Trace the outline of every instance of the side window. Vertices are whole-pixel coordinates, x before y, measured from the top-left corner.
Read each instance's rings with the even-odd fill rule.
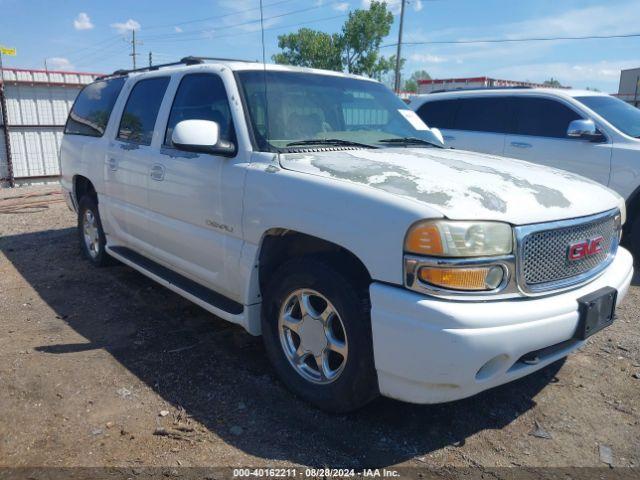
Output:
[[[125,82],[125,78],[121,77],[108,80],[97,81],[86,86],[78,95],[75,101],[66,123],[64,133],[74,135],[81,135],[99,137],[103,135],[105,130],[115,103]]]
[[[222,79],[214,74],[187,74],[181,81],[174,99],[166,129],[164,144],[168,146],[172,145],[171,138],[174,127],[181,121],[194,119],[214,121],[220,126],[220,138],[227,141],[234,142],[235,140],[231,113],[227,95]]]
[[[479,98],[462,98],[458,100],[459,105],[455,121],[455,129],[481,132],[500,133],[506,133],[509,123],[508,119],[509,115],[506,99],[498,97],[483,97]]]
[[[581,118],[579,114],[563,104],[555,100],[540,98],[520,98],[511,98],[513,106],[515,121],[515,134],[545,137],[562,138],[567,138],[567,129],[570,122]]]
[[[141,80],[135,84],[130,94],[123,112],[117,137],[118,139],[144,145],[150,145],[157,116],[160,107],[169,81],[169,77],[161,77]]]
[[[450,129],[454,128],[454,123],[456,108],[458,104],[457,100],[444,100],[440,101],[425,102],[417,111],[417,113],[428,126],[441,129]]]

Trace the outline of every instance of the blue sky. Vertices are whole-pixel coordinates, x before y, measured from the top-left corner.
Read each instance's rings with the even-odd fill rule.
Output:
[[[153,1],[141,0],[69,0],[56,2],[41,0],[0,0],[0,44],[18,48],[18,57],[4,57],[5,66],[42,68],[46,57],[49,68],[98,72],[108,72],[132,65],[127,41],[133,28],[140,40],[138,63],[146,64],[149,50],[153,52],[154,62],[167,62],[189,54],[254,59],[261,58],[258,0],[157,0]],[[587,0],[410,0],[405,18],[405,40],[418,42],[499,38],[605,35],[640,33],[640,0],[591,1]],[[640,66],[640,37],[621,39],[485,44],[405,46],[403,53],[407,63],[403,72],[405,76],[415,69],[425,69],[435,78],[485,75],[516,80],[542,81],[550,77],[558,78],[562,83],[576,87],[595,87],[608,92],[617,92],[620,69]],[[338,32],[350,9],[366,6],[367,0],[264,0],[265,40],[268,58],[277,51],[277,36],[303,26],[329,32]],[[394,43],[397,35],[398,17],[385,43]],[[392,12],[397,13],[400,0],[388,0]],[[384,55],[394,54],[395,48],[383,48]]]

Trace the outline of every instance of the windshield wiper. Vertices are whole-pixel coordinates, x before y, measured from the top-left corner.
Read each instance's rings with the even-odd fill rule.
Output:
[[[401,137],[399,138],[390,138],[378,140],[378,143],[396,144],[409,145],[426,145],[434,147],[439,147],[436,144],[416,137]]]
[[[339,146],[345,146],[368,148],[378,148],[377,146],[363,143],[346,140],[338,139],[306,139],[308,140],[303,140],[291,142],[286,144],[287,147],[294,146],[320,145]]]

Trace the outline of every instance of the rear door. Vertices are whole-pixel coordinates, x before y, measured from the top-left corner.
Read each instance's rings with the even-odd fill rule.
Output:
[[[504,146],[508,123],[508,114],[506,98],[497,96],[493,97],[483,96],[481,97],[465,97],[458,99],[459,104],[455,116],[453,129],[449,133],[450,137],[449,144],[458,149],[475,151],[495,155],[503,155]]]
[[[504,148],[505,136],[508,126],[508,116],[507,103],[504,97],[494,96],[475,97],[465,96],[460,98],[425,102],[417,112],[428,126],[441,129],[447,145],[457,149],[469,150],[496,155],[502,155]]]
[[[561,99],[527,96],[509,98],[513,115],[513,133],[507,135],[504,155],[569,171],[585,176],[605,185],[609,182],[612,147],[610,139],[600,143],[596,143],[586,140],[567,137],[567,129],[570,122],[584,117]]]
[[[121,115],[115,138],[110,140],[105,161],[105,188],[109,203],[110,224],[120,243],[126,244],[137,250],[147,252],[152,248],[153,238],[149,231],[147,215],[148,201],[147,192],[152,163],[151,146],[157,115],[170,79],[166,76],[162,77],[143,78],[133,85]]]

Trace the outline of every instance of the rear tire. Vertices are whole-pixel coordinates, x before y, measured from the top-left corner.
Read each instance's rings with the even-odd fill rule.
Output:
[[[263,341],[269,358],[281,380],[295,394],[325,411],[340,413],[356,410],[379,395],[372,346],[369,299],[367,286],[359,284],[330,263],[319,257],[306,257],[287,261],[275,272],[266,289],[262,321]]]
[[[97,203],[93,197],[86,195],[80,199],[78,211],[78,230],[80,246],[84,256],[96,267],[103,267],[113,264],[113,259],[107,253],[105,248],[106,244],[106,240],[102,226]]]

